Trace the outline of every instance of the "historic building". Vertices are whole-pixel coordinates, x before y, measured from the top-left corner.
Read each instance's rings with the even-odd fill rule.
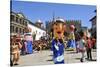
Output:
[[[97,20],[97,16],[96,15],[90,19],[92,25],[91,30],[92,36],[96,38],[96,28],[97,30],[96,26]],[[95,11],[96,13],[96,10]]]
[[[28,24],[28,27],[31,28],[31,33],[33,36],[35,41],[36,40],[40,40],[40,38],[46,36],[46,30],[42,27],[41,26],[42,23],[43,25],[42,21],[41,23],[39,19],[37,22],[36,20],[36,24],[31,22],[31,20]],[[37,23],[38,23],[38,24],[37,25]]]
[[[21,35],[23,35],[28,32],[29,27],[31,29],[31,33],[33,36],[34,40],[39,40],[42,36],[46,36],[46,32],[44,28],[43,23],[42,24],[41,20],[39,20],[34,23],[27,19],[26,18],[22,13],[17,13],[11,12],[10,17],[10,31],[11,35],[18,35],[16,34]]]
[[[27,25],[28,21],[22,13],[17,13],[11,12],[10,15],[10,31],[11,35],[16,35],[18,34],[23,35],[26,31],[27,33]]]
[[[81,20],[66,20],[66,31],[67,33],[70,32],[70,25],[74,25],[77,30],[79,31],[81,28]]]
[[[43,24],[41,20],[37,20],[34,24],[38,27],[43,28]]]

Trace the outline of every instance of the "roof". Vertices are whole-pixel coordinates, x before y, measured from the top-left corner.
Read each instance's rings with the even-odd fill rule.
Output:
[[[21,18],[25,18],[25,16],[21,13],[17,13],[17,15]]]
[[[16,13],[12,11],[11,12],[11,13],[16,15],[22,18],[23,18],[28,21],[28,23],[38,28],[40,28],[40,29],[45,31],[45,29],[43,28],[41,28],[36,25],[32,22],[26,18],[25,18],[24,14],[20,12],[21,13]],[[41,22],[41,20],[38,20],[38,22]]]
[[[23,13],[19,12],[20,13],[16,13],[12,11],[11,12],[11,13],[16,15],[17,16],[21,18],[24,18],[25,20],[25,17]]]
[[[30,22],[28,23],[38,28],[40,28],[40,29],[45,31],[45,29],[43,28],[41,28],[36,25],[32,22],[28,20]]]
[[[89,20],[91,21],[97,17],[95,15],[94,17]]]
[[[42,21],[40,19],[35,22],[38,23],[42,24]]]

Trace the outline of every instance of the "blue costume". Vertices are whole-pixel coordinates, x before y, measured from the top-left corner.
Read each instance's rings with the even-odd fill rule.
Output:
[[[30,33],[26,33],[25,37],[26,36],[25,38],[26,40],[27,45],[26,43],[26,50],[28,54],[32,54],[33,52],[32,41],[33,43],[32,39],[32,35]]]
[[[71,38],[68,42],[68,47],[72,48],[76,48],[76,44],[75,40],[71,40]]]
[[[32,54],[33,53],[32,42],[33,41],[26,41],[27,45],[27,52],[28,54]]]
[[[71,32],[69,36],[68,47],[72,48],[76,48],[75,37],[74,32]]]
[[[64,64],[64,44],[59,41],[58,41],[55,39],[52,40],[52,44],[53,56],[53,60],[55,64]]]

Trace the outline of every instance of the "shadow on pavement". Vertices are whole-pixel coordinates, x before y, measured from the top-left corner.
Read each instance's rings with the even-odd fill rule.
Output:
[[[95,59],[89,60],[86,58],[84,58],[88,61],[98,61]],[[76,60],[80,60],[82,58],[75,58]]]
[[[69,52],[65,54],[77,54],[75,51],[73,52]]]
[[[93,60],[87,60],[90,61],[98,61],[95,59],[91,59]]]
[[[76,60],[80,60],[82,58],[75,58]]]
[[[48,61],[53,61],[53,59],[48,59],[50,60],[45,60]]]

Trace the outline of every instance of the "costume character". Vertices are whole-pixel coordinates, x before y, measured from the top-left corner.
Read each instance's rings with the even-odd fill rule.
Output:
[[[33,40],[31,32],[31,28],[29,28],[29,32],[27,33],[25,33],[24,37],[25,35],[25,42],[26,40],[25,46],[26,44],[26,50],[27,54],[32,54],[33,52],[33,44],[32,46]]]
[[[71,48],[76,48],[75,37],[74,32],[75,26],[74,25],[70,25],[70,32],[69,36],[68,47]]]
[[[11,55],[10,54],[11,58],[11,65],[18,65],[19,60],[20,56],[20,50],[22,47],[21,42],[20,44],[21,40],[19,36],[18,38],[15,34],[12,38],[11,36],[11,41],[10,39],[11,42],[10,43],[11,47],[10,45]]]
[[[63,40],[65,28],[65,23],[63,19],[57,19],[53,24],[53,35],[52,44],[53,58],[54,64],[64,64],[64,44]]]

